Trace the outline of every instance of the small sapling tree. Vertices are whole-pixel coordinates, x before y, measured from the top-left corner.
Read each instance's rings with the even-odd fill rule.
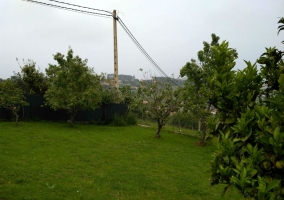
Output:
[[[153,79],[141,81],[137,93],[137,98],[132,102],[132,106],[136,107],[142,107],[143,112],[148,116],[153,119],[157,122],[157,130],[155,136],[156,138],[160,138],[160,131],[167,121],[172,113],[177,112],[180,108],[180,102],[181,104],[180,98],[177,98],[177,93],[175,92],[169,79],[165,81],[159,81],[154,77],[151,78]]]

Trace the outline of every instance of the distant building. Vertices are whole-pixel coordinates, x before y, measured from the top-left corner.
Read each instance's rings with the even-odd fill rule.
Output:
[[[107,77],[107,79],[113,79],[114,78],[114,74],[108,74]]]

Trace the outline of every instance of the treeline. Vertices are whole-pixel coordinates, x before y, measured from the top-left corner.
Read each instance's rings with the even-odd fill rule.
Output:
[[[127,86],[122,87],[120,90],[116,90],[111,84],[111,82],[107,82],[106,78],[103,74],[99,75],[95,73],[93,69],[87,66],[87,59],[83,60],[78,56],[73,56],[73,51],[70,47],[66,56],[60,53],[54,54],[54,60],[58,63],[54,65],[49,64],[45,74],[39,71],[36,67],[36,63],[33,60],[23,61],[23,66],[20,66],[21,70],[6,80],[1,79],[0,86],[0,107],[10,110],[15,119],[15,123],[18,123],[20,109],[29,104],[25,99],[25,95],[39,95],[44,99],[43,106],[48,107],[56,111],[59,110],[65,110],[69,117],[70,126],[73,126],[76,114],[80,111],[87,110],[94,110],[100,107],[115,103],[118,104],[129,104],[133,97],[131,88]]]

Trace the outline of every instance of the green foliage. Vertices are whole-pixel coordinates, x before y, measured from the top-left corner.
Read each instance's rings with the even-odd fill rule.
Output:
[[[235,73],[232,69],[222,66],[216,71],[209,82],[215,87],[214,94],[210,100],[214,107],[218,109],[217,118],[211,122],[211,127],[213,139],[212,140],[216,148],[214,155],[214,159],[211,164],[211,180],[213,185],[221,183],[226,185],[224,192],[231,187],[235,187],[247,198],[264,200],[269,199],[283,199],[284,175],[284,105],[284,82],[283,59],[284,53],[274,48],[267,48],[266,53],[262,54],[258,61],[261,65],[261,73],[257,71],[256,65],[246,61],[247,67]]]
[[[224,74],[221,76],[216,76],[216,71],[225,70],[230,71],[234,67],[237,56],[236,50],[229,48],[229,42],[224,41],[219,45],[219,37],[214,34],[211,34],[212,40],[210,44],[206,42],[203,43],[204,46],[202,50],[198,52],[198,61],[191,59],[191,62],[186,63],[186,65],[181,69],[180,73],[182,77],[187,76],[187,80],[184,86],[181,91],[181,95],[184,102],[184,111],[192,113],[201,123],[202,131],[201,138],[201,142],[204,142],[205,138],[206,130],[207,129],[206,124],[207,118],[210,117],[211,109],[211,105],[215,103],[216,99],[225,92],[228,93],[229,89],[227,81],[230,81],[230,74]],[[212,84],[212,80],[217,80],[220,87],[222,83],[222,87],[218,94],[215,90],[216,85]]]
[[[173,87],[171,85],[169,80],[163,82],[157,81],[154,76],[153,79],[145,81],[140,82],[140,85],[137,92],[137,98],[133,101],[132,105],[132,109],[136,110],[139,109],[146,115],[150,118],[156,121],[158,126],[155,137],[160,139],[160,132],[162,128],[169,119],[171,114],[178,111],[180,109],[180,105],[181,101]]]
[[[111,123],[113,126],[126,126],[127,124],[125,121],[125,117],[120,115],[115,115],[112,120]]]
[[[259,64],[262,64],[261,73],[264,78],[265,76],[265,80],[264,83],[267,86],[265,90],[266,94],[267,98],[269,94],[270,93],[275,90],[279,90],[279,84],[278,79],[279,81],[279,76],[284,73],[284,63],[282,58],[284,54],[284,52],[283,52],[279,50],[274,47],[275,48],[266,48],[266,52],[262,54],[258,61]]]
[[[124,126],[137,125],[137,117],[134,113],[130,112],[124,115],[114,115],[114,116],[111,120],[110,124],[114,126]]]
[[[128,104],[128,105],[132,103],[134,100],[135,93],[131,91],[131,86],[129,85],[125,85],[123,86],[119,89],[120,91],[120,100],[121,98],[120,102],[123,103]]]
[[[44,94],[47,89],[47,79],[44,74],[39,71],[39,69],[36,69],[36,64],[34,61],[30,60],[27,61],[23,60],[24,66],[22,67],[19,63],[21,70],[21,72],[15,73],[14,71],[14,75],[10,77],[12,78],[10,79],[16,82],[17,86],[23,90],[24,94],[31,94],[44,95]]]
[[[138,121],[137,123],[137,117],[135,113],[129,112],[125,117],[125,121],[127,125],[137,125]]]
[[[102,89],[102,93],[101,94],[102,98],[101,100],[102,104],[108,104],[113,103],[115,102],[115,98],[116,90],[114,87],[108,86],[107,87],[103,87]]]
[[[24,102],[24,97],[23,93],[21,89],[17,87],[16,83],[8,79],[1,82],[0,83],[0,107],[3,107],[8,109],[12,111],[13,115],[15,118],[15,123],[17,126],[19,117],[18,113],[20,108],[20,106],[25,106],[29,104],[25,101]]]
[[[69,48],[66,58],[62,53],[58,53],[54,55],[54,60],[57,61],[58,65],[52,65],[50,64],[48,69],[46,69],[46,73],[49,79],[48,84],[48,89],[45,94],[46,104],[55,110],[60,109],[64,109],[70,113],[70,125],[73,126],[74,120],[76,114],[79,109],[95,109],[100,104],[101,100],[101,92],[100,77],[94,73],[92,69],[87,66],[87,60],[83,60],[78,56],[73,57],[73,50]]]
[[[279,29],[278,32],[279,35],[280,31],[284,30],[284,17],[283,17],[277,22],[283,25],[279,25],[278,28]],[[282,42],[284,45],[284,40]]]
[[[187,112],[187,113],[182,112],[178,112],[176,113],[171,115],[171,116],[167,124],[168,124],[180,127],[192,129],[197,130],[198,128],[198,119],[191,113]]]

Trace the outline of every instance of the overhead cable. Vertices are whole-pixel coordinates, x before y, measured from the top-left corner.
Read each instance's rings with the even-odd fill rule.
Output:
[[[167,75],[157,64],[150,56],[141,45],[133,35],[121,19],[120,17],[114,17],[112,13],[112,12],[107,11],[99,9],[92,8],[78,5],[67,3],[55,0],[48,0],[50,1],[76,7],[103,12],[105,12],[109,14],[94,12],[83,10],[76,9],[68,7],[60,6],[52,4],[45,3],[33,0],[22,0],[24,1],[38,4],[51,7],[57,8],[70,11],[96,16],[108,18],[115,18],[115,20],[117,20],[121,26],[130,38],[135,44],[147,59],[151,62],[161,75],[165,77],[170,79],[170,80],[173,84],[177,85],[178,84],[169,77]]]
[[[146,58],[155,66],[155,64],[151,59],[144,51],[139,45],[140,44],[136,42],[131,35],[127,30],[121,23],[122,22],[118,21],[122,27],[123,29],[128,35],[134,43],[139,49]],[[158,70],[159,73],[163,76],[165,76],[162,71]]]
[[[111,18],[112,16],[112,14],[106,14],[94,12],[81,10],[72,8],[65,7],[52,4],[45,3],[32,0],[22,0],[25,1],[38,4],[46,6],[53,7],[65,10],[81,13],[86,14],[102,17]]]
[[[168,77],[161,69],[154,61],[145,50],[140,44],[130,31],[120,18],[118,16],[118,21],[123,28],[127,33],[133,41],[138,47],[142,52],[157,69],[159,71],[165,76]]]
[[[68,3],[55,0],[48,0],[54,2],[68,5],[82,8],[93,10],[104,12],[108,13],[112,15],[112,12],[104,10],[92,8],[84,6],[76,5],[77,4],[72,4]]]
[[[161,75],[165,77],[170,79],[173,84],[177,85],[178,84],[169,77],[167,75],[156,63],[149,55],[145,50],[140,44],[130,31],[127,27],[123,22],[121,19],[122,18],[117,17],[117,19],[119,23],[124,30],[135,44],[148,60],[151,62]]]

